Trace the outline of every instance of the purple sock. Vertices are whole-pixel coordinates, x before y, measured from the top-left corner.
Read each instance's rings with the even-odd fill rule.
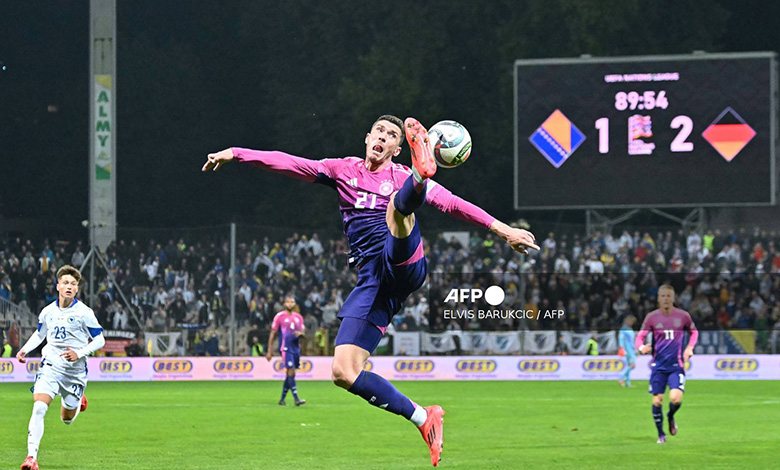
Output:
[[[663,428],[663,418],[662,407],[653,405],[652,410],[653,418],[657,428],[659,437],[664,435]]]
[[[294,375],[290,377],[288,377],[289,384],[288,386],[293,396],[296,401],[300,399],[299,398],[297,392],[297,387]]]
[[[289,384],[289,377],[285,377],[281,399],[282,401],[285,400],[286,395],[290,387]]]
[[[397,193],[394,199],[394,203],[396,210],[405,216],[409,216],[418,208],[422,205],[425,200],[427,185],[419,195],[415,188],[416,182],[413,176],[411,174],[404,183],[401,189]]]
[[[668,416],[670,419],[674,417],[674,415],[677,411],[681,407],[682,403],[676,405],[673,403],[671,403],[669,409]]]
[[[378,375],[371,372],[362,371],[348,391],[361,397],[373,405],[404,417],[410,419],[415,409],[415,405],[406,397],[399,392],[390,382]]]

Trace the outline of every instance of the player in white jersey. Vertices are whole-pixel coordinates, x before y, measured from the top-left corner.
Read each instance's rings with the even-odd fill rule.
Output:
[[[46,306],[41,312],[37,329],[17,354],[18,361],[24,364],[26,354],[36,348],[46,339],[48,343],[43,349],[39,372],[36,375],[33,390],[34,404],[28,430],[28,455],[21,467],[22,470],[38,470],[37,456],[41,439],[44,431],[44,417],[52,400],[57,394],[61,396],[61,421],[66,424],[71,424],[80,412],[86,410],[87,402],[84,392],[87,382],[87,356],[105,346],[105,340],[100,326],[92,310],[76,298],[82,275],[76,268],[66,265],[57,270],[57,282],[58,300]]]

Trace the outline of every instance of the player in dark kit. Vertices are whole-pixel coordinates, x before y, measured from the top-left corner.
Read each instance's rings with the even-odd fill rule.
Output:
[[[396,116],[384,115],[375,121],[365,139],[365,158],[352,157],[318,160],[310,160],[275,151],[257,151],[239,148],[231,148],[209,155],[202,171],[219,169],[222,165],[235,159],[268,170],[330,187],[337,192],[345,232],[350,244],[349,264],[358,270],[357,284],[344,303],[339,314],[342,322],[337,335],[331,375],[335,384],[364,399],[375,406],[405,417],[417,426],[430,450],[431,462],[435,467],[441,458],[443,410],[440,406],[421,407],[402,394],[384,378],[363,368],[371,353],[375,350],[389,323],[409,295],[421,287],[427,274],[427,263],[414,211],[426,202],[439,210],[494,232],[518,252],[527,253],[527,248],[538,249],[530,232],[510,227],[491,216],[480,208],[460,198],[430,179],[435,174],[436,166],[427,132],[419,122],[409,117],[404,124]],[[400,154],[404,132],[411,148],[413,169],[391,161]]]
[[[306,404],[306,400],[299,398],[295,378],[295,370],[300,367],[300,354],[301,356],[299,337],[305,334],[305,330],[303,317],[295,311],[296,303],[295,298],[289,295],[284,300],[284,310],[277,313],[273,319],[266,358],[271,361],[274,344],[277,334],[280,333],[280,348],[281,360],[286,370],[286,375],[279,405],[286,406],[285,398],[288,391],[292,392],[297,407]]]
[[[658,295],[659,309],[652,311],[646,316],[636,340],[635,345],[640,354],[653,353],[652,370],[649,385],[649,391],[653,396],[652,415],[658,431],[658,443],[666,443],[666,436],[663,430],[663,418],[662,407],[665,390],[668,384],[670,404],[668,416],[670,435],[677,435],[677,426],[674,416],[681,406],[685,385],[685,373],[684,364],[691,358],[698,336],[698,332],[688,312],[674,307],[675,291],[670,285],[664,285],[659,288]],[[691,335],[687,346],[683,352],[684,330]],[[652,345],[644,345],[645,337],[652,332]]]

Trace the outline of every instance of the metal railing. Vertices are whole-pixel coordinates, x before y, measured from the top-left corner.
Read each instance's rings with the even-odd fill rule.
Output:
[[[29,309],[23,306],[14,303],[4,298],[0,298],[0,321],[4,322],[7,326],[13,323],[17,323],[22,329],[30,328],[34,326],[36,319],[35,314]]]

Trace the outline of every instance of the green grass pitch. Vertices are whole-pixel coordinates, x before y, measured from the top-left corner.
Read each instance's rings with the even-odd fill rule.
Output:
[[[300,393],[310,402],[301,408],[277,406],[282,382],[94,383],[88,385],[89,409],[70,427],[59,422],[59,397],[47,414],[39,461],[42,470],[67,469],[420,469],[431,468],[427,449],[414,426],[402,418],[370,406],[361,399],[324,382],[298,382]],[[421,404],[439,403],[445,408],[444,453],[439,468],[477,469],[558,468],[594,469],[613,468],[780,468],[780,383],[763,381],[690,381],[678,421],[680,432],[665,445],[657,445],[646,382],[636,382],[636,389],[622,389],[614,382],[397,382],[400,390]],[[31,409],[30,384],[1,384],[4,408],[0,416],[0,468],[18,468],[25,456],[27,427]]]

